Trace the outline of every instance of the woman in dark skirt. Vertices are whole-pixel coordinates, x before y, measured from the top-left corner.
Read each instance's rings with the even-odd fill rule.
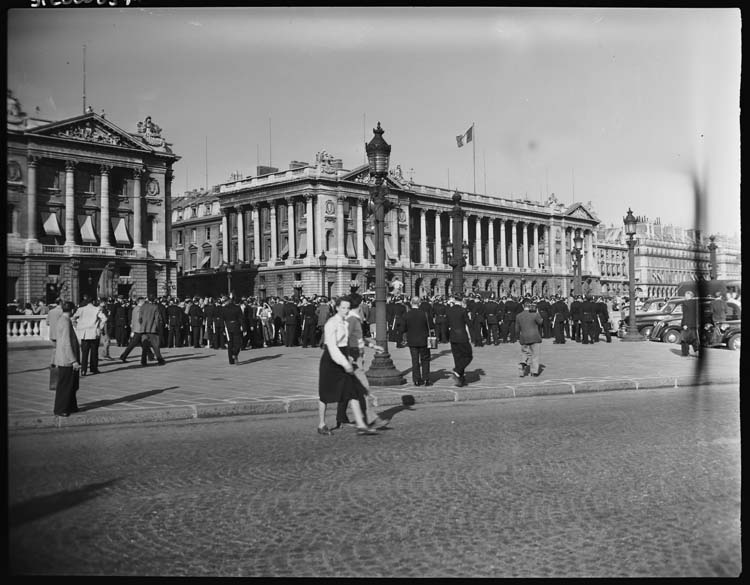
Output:
[[[349,327],[346,318],[350,308],[350,301],[342,297],[337,299],[335,304],[336,314],[327,321],[324,327],[324,350],[321,357],[319,373],[319,420],[318,433],[331,436],[332,432],[326,424],[325,417],[328,404],[346,401],[352,409],[358,430],[358,434],[363,435],[378,434],[376,430],[368,427],[364,419],[359,402],[359,393],[364,391],[361,384],[357,384],[353,372],[353,367],[348,357],[348,335]]]

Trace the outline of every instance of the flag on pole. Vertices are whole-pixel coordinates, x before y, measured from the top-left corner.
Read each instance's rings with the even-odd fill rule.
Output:
[[[456,136],[457,144],[459,148],[463,146],[465,142],[466,143],[472,142],[473,138],[473,124],[464,134]]]

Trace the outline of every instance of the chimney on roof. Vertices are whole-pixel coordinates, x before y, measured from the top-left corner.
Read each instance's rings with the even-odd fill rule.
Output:
[[[275,167],[263,165],[258,165],[256,168],[256,176],[266,175],[278,172],[280,170]]]

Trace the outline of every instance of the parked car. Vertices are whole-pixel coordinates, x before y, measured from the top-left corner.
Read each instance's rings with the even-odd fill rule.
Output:
[[[673,298],[666,301],[658,310],[636,311],[636,326],[640,334],[647,338],[649,338],[655,324],[661,317],[672,314],[672,312],[684,302],[684,298]],[[629,311],[626,309],[621,312],[622,319],[620,320],[617,333],[618,337],[623,337],[627,331],[629,323]],[[649,305],[650,310],[653,305]],[[654,306],[658,306],[658,302]]]
[[[706,324],[701,331],[701,343],[705,346],[725,346],[733,350],[739,350],[741,345],[741,305],[732,300],[727,301],[727,320],[717,324],[711,323],[711,298],[698,299],[701,305],[703,320]],[[678,305],[671,314],[660,317],[654,325],[649,337],[650,341],[657,341],[669,343],[680,343],[681,331],[682,306]]]

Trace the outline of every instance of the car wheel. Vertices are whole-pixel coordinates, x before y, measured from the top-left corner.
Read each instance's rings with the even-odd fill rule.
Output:
[[[730,337],[727,343],[727,347],[732,350],[737,351],[741,350],[741,334],[735,334]]]
[[[668,330],[665,334],[663,340],[667,343],[675,344],[679,343],[680,339],[680,332],[676,330]]]
[[[650,338],[652,330],[653,330],[653,326],[649,325],[650,326],[646,326],[639,330],[639,333],[645,337],[646,339]]]

